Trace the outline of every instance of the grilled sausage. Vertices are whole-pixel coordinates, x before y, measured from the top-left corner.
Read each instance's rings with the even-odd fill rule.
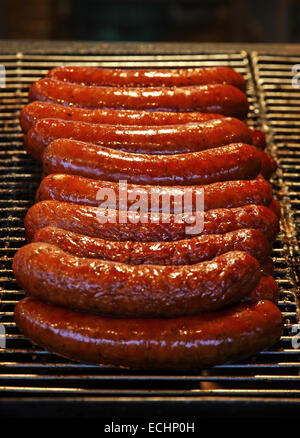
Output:
[[[172,125],[188,123],[202,123],[214,119],[220,119],[225,116],[219,114],[191,112],[147,111],[103,109],[89,109],[65,106],[60,104],[48,102],[34,101],[24,106],[20,114],[20,122],[23,132],[27,132],[38,120],[51,118],[72,121],[79,121],[96,124],[121,125],[151,126]]]
[[[261,149],[265,149],[266,145],[266,140],[265,135],[261,130],[253,129],[252,132],[252,144],[260,148]]]
[[[92,237],[55,227],[46,227],[40,229],[34,234],[33,242],[46,242],[57,246],[64,251],[79,257],[96,258],[130,264],[185,265],[197,263],[212,259],[224,253],[232,251],[244,251],[256,258],[264,270],[264,272],[268,272],[269,262],[265,267],[265,263],[270,254],[271,248],[268,241],[260,231],[253,229],[242,229],[219,235],[214,234],[197,236],[189,239],[170,242],[137,242],[127,241],[123,242],[115,241],[110,241],[98,238]]]
[[[75,107],[71,107],[49,102],[34,101],[23,107],[20,116],[20,122],[23,132],[27,133],[39,119],[51,118],[72,121],[78,121],[96,124],[122,125],[153,126],[172,125],[190,123],[202,123],[210,120],[223,118],[223,115],[210,113],[188,112],[148,111],[123,110],[89,109]],[[250,129],[252,138],[251,144],[261,149],[265,149],[266,143],[265,136],[261,130]]]
[[[261,172],[262,174],[267,180],[271,178],[272,174],[276,171],[277,167],[277,163],[275,159],[264,151],[259,149],[257,149],[259,156],[260,154],[262,169],[261,167]]]
[[[222,119],[224,116],[220,114],[192,112],[147,111],[103,109],[89,109],[65,106],[60,104],[48,102],[34,101],[23,107],[20,116],[20,123],[24,132],[28,132],[29,130],[38,120],[51,118],[63,120],[75,121],[79,121],[96,124],[121,125],[151,126],[172,125],[190,123],[202,123],[214,119]]]
[[[261,267],[262,273],[266,275],[269,275],[273,276],[274,272],[274,263],[271,257],[267,257],[263,263]]]
[[[281,208],[278,202],[273,198],[272,198],[271,202],[268,206],[268,208],[272,210],[278,217],[279,218],[281,218]]]
[[[43,171],[44,175],[55,173],[77,174],[88,178],[113,181],[125,180],[129,183],[152,185],[190,185],[209,184],[215,182],[243,179],[253,179],[258,175],[261,169],[261,160],[257,148],[249,145],[237,143],[209,150],[184,154],[161,155],[136,154],[119,151],[69,139],[58,139],[49,144],[42,155]]]
[[[52,102],[81,107],[88,108],[151,110],[189,112],[201,112],[216,113],[243,119],[247,115],[249,108],[247,97],[243,92],[234,86],[219,84],[199,86],[169,87],[149,87],[145,88],[135,87],[118,87],[88,86],[69,83],[46,77],[32,84],[29,91],[29,101],[38,100]]]
[[[34,125],[24,137],[25,148],[35,159],[40,159],[41,153],[51,141],[61,138],[68,138],[128,152],[155,154],[173,154],[200,151],[238,142],[251,144],[251,133],[249,128],[240,120],[233,118],[223,118],[200,123],[193,123],[177,125],[144,127],[145,126],[126,126],[93,124],[84,122],[67,121],[56,119],[41,119]]]
[[[147,211],[163,211],[173,213],[180,207],[190,208],[194,211],[197,210],[197,196],[203,188],[204,200],[204,210],[219,208],[230,208],[250,204],[265,205],[269,205],[272,199],[272,189],[269,183],[260,176],[252,180],[243,180],[219,182],[203,186],[189,186],[187,191],[187,186],[156,186],[138,185],[126,184],[126,203],[129,209],[134,205],[139,197],[143,198]],[[73,202],[79,204],[95,206],[101,206],[101,200],[100,196],[112,192],[111,200],[112,204],[110,206],[108,199],[105,204],[109,208],[122,208],[123,198],[122,186],[117,183],[104,181],[94,180],[76,175],[60,174],[52,174],[43,178],[36,195],[36,201],[51,199],[66,202]],[[190,200],[188,200],[187,194],[188,189],[190,194]],[[186,192],[186,198],[185,203],[183,200]]]
[[[268,300],[276,304],[277,304],[279,297],[279,290],[278,285],[274,278],[270,275],[263,275],[260,280],[256,288],[247,296],[243,298],[242,302],[248,302],[254,300],[258,301],[261,300]]]
[[[166,318],[113,318],[69,310],[26,297],[15,306],[14,317],[18,328],[33,342],[50,351],[71,359],[84,361],[96,364],[105,364],[138,368],[171,369],[188,369],[205,368],[215,365],[239,360],[253,355],[277,342],[282,334],[283,326],[281,313],[277,306],[268,301],[240,304],[225,310],[190,317]]]
[[[62,202],[51,200],[46,200],[33,205],[28,211],[24,220],[27,239],[31,241],[35,233],[41,228],[48,226],[53,226],[93,237],[116,241],[149,241],[153,242],[182,240],[196,235],[187,233],[187,221],[192,215],[182,215],[182,222],[177,221],[178,216],[159,213],[149,213],[144,215],[129,211],[121,212],[117,210],[101,209],[94,207]],[[277,216],[266,207],[250,204],[245,206],[229,209],[219,209],[209,210],[204,213],[204,225],[202,234],[222,234],[244,228],[254,228],[262,232],[269,241],[273,241],[279,230],[279,221]]]
[[[174,87],[192,85],[223,84],[228,84],[236,87],[245,92],[246,82],[243,76],[233,69],[226,67],[193,68],[149,69],[132,69],[110,68],[67,66],[64,66],[51,69],[46,76],[63,81],[87,85],[107,86],[148,87],[156,87],[161,86]]]
[[[261,276],[260,268],[257,260],[245,252],[235,251],[223,254],[211,260],[191,265],[176,266],[146,265],[130,265],[122,263],[78,257],[65,252],[54,245],[42,242],[35,242],[24,246],[15,254],[13,264],[14,274],[19,285],[25,290],[26,294],[58,305],[81,310],[94,311],[104,314],[124,316],[168,316],[187,315],[216,310],[237,302],[248,294],[257,286]]]

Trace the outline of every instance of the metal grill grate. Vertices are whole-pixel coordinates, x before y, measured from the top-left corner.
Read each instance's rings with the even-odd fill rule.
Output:
[[[0,351],[0,389],[7,400],[21,401],[28,397],[43,400],[76,400],[92,397],[95,402],[153,400],[173,403],[177,400],[192,403],[205,403],[207,399],[224,402],[235,399],[251,401],[289,398],[300,399],[300,350],[292,348],[292,326],[297,323],[298,304],[297,295],[297,270],[299,266],[299,249],[297,245],[297,233],[300,217],[299,189],[300,147],[299,143],[300,125],[300,93],[291,88],[291,65],[300,62],[300,57],[272,56],[256,53],[249,55],[243,51],[215,51],[189,54],[121,55],[69,54],[35,54],[23,53],[0,55],[0,63],[5,65],[7,74],[6,87],[0,91],[0,262],[0,288],[1,294],[0,323],[5,325],[7,335],[6,348]],[[279,168],[272,181],[275,196],[280,201],[283,213],[282,230],[274,246],[275,277],[279,284],[281,291],[279,306],[284,316],[285,324],[284,335],[278,344],[250,359],[239,363],[220,366],[199,373],[130,371],[106,366],[101,367],[71,362],[35,347],[19,333],[13,321],[14,305],[23,295],[14,278],[11,266],[12,258],[16,250],[25,243],[23,223],[24,215],[33,202],[35,191],[40,181],[40,167],[23,152],[22,136],[18,122],[19,111],[26,104],[29,85],[42,76],[51,68],[64,64],[73,65],[143,67],[207,66],[222,65],[231,66],[246,76],[250,106],[249,125],[262,128],[267,132],[270,152],[279,160]]]

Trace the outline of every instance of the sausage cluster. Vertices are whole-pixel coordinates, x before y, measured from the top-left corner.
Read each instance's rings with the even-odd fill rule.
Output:
[[[27,295],[15,307],[14,315],[17,326],[31,341],[55,353],[77,361],[147,369],[197,369],[240,360],[274,344],[282,335],[282,317],[277,305],[279,293],[277,284],[273,277],[272,244],[279,231],[280,208],[273,196],[269,180],[278,165],[264,150],[266,142],[263,132],[248,127],[246,121],[249,106],[246,94],[246,80],[237,72],[227,67],[174,69],[116,69],[81,67],[58,67],[30,86],[29,103],[21,111],[20,122],[24,135],[24,146],[28,153],[42,164],[42,179],[36,194],[36,202],[27,212],[24,223],[28,243],[14,255],[13,268],[16,279]],[[190,218],[201,218],[201,227],[193,232],[187,232]]]

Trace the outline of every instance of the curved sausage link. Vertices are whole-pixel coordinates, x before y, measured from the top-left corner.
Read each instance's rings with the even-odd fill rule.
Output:
[[[88,178],[119,182],[121,180],[125,180],[129,183],[151,185],[203,185],[221,181],[249,179],[255,178],[261,172],[261,160],[258,149],[252,146],[241,143],[233,144],[209,150],[184,154],[164,155],[135,154],[111,149],[69,139],[58,139],[49,144],[42,155],[43,174],[62,173],[80,175]]]
[[[276,304],[278,303],[279,295],[279,288],[277,283],[275,279],[270,275],[263,275],[261,278],[259,283],[255,289],[247,297],[243,298],[243,302],[247,302],[253,300],[268,300]]]
[[[65,252],[54,245],[42,242],[34,242],[22,247],[14,256],[13,269],[18,283],[28,295],[69,308],[122,316],[178,316],[216,310],[237,302],[248,294],[257,286],[261,276],[260,267],[256,259],[246,252],[234,251],[223,254],[212,260],[191,265],[174,266],[148,265],[130,265],[122,263],[78,257]]]
[[[168,87],[192,85],[223,84],[228,84],[236,87],[245,92],[246,82],[243,76],[232,68],[226,67],[192,68],[174,68],[166,69],[158,68],[144,69],[140,68],[136,69],[88,67],[66,66],[51,69],[46,76],[64,81],[87,85],[107,86],[148,87],[166,86]]]
[[[243,180],[219,182],[200,186],[189,186],[187,191],[187,186],[155,186],[126,184],[126,203],[128,208],[132,207],[137,201],[137,197],[142,197],[147,211],[163,211],[167,208],[170,213],[173,213],[183,202],[186,193],[186,199],[184,204],[194,211],[197,210],[197,196],[203,188],[204,200],[204,210],[219,208],[231,208],[250,204],[265,205],[269,205],[272,199],[272,189],[269,183],[260,176],[252,180]],[[101,202],[100,194],[113,193],[111,206],[107,199],[106,203],[107,207],[121,209],[125,197],[122,191],[122,186],[115,182],[110,182],[98,180],[94,180],[76,175],[60,174],[52,174],[44,177],[36,193],[36,201],[52,199],[64,202],[72,202],[83,205],[100,206]],[[191,200],[187,201],[187,194],[188,192]]]
[[[211,113],[189,112],[151,111],[92,109],[88,109],[75,107],[71,107],[49,102],[34,101],[23,107],[20,116],[20,122],[23,132],[27,133],[34,125],[38,120],[50,118],[59,119],[69,121],[78,121],[96,124],[121,125],[152,126],[174,125],[178,124],[195,123],[202,123],[214,119],[219,119],[224,117],[223,115]],[[263,132],[255,129],[250,129],[252,138],[251,144],[263,150],[266,145],[266,140]]]
[[[57,246],[64,251],[79,257],[96,258],[131,264],[185,265],[197,263],[208,260],[230,251],[245,251],[257,259],[261,265],[263,264],[265,273],[267,267],[265,263],[271,251],[270,244],[260,231],[253,229],[242,229],[219,235],[214,234],[197,236],[189,239],[170,242],[153,242],[111,241],[99,238],[92,237],[55,227],[49,226],[38,230],[34,235],[32,242],[46,242]]]
[[[58,119],[41,119],[31,128],[25,137],[25,146],[29,153],[37,159],[39,159],[43,151],[50,142],[56,139],[67,138],[123,151],[144,154],[177,154],[200,151],[222,146],[232,143],[251,143],[251,131],[244,123],[237,119],[228,117],[200,123],[193,123],[177,125],[143,127],[145,126],[106,125],[94,124],[78,121],[66,121]]]
[[[236,305],[226,310],[195,316],[172,318],[113,318],[69,310],[26,297],[16,305],[14,315],[17,326],[31,341],[50,351],[71,359],[84,361],[96,364],[105,364],[146,369],[189,369],[206,368],[216,365],[243,359],[271,346],[279,340],[283,330],[281,311],[270,300]]]
[[[41,228],[48,226],[53,226],[93,237],[116,241],[134,241],[149,242],[182,240],[191,237],[195,237],[195,234],[187,234],[187,221],[191,218],[190,214],[179,216],[160,213],[150,213],[143,215],[131,211],[119,212],[118,210],[100,209],[96,207],[87,206],[51,200],[37,202],[28,211],[25,218],[25,225],[27,240],[31,241],[35,233]],[[222,234],[232,231],[245,228],[257,229],[262,232],[270,242],[274,240],[279,230],[279,218],[267,207],[250,204],[242,207],[227,209],[219,209],[209,210],[204,213],[203,235],[210,234]]]
[[[270,275],[273,276],[274,272],[274,263],[272,257],[267,257],[263,263],[261,267],[262,273],[266,275]]]
[[[45,101],[80,107],[96,109],[119,109],[152,110],[184,112],[203,112],[223,114],[224,115],[244,119],[248,113],[249,107],[248,99],[244,92],[233,86],[229,85],[218,84],[198,86],[194,85],[181,87],[149,87],[145,88],[137,87],[121,87],[89,86],[69,83],[46,77],[32,84],[29,91],[29,101],[37,100]]]

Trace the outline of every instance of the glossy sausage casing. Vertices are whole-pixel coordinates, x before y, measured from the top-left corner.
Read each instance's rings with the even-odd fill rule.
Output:
[[[263,263],[261,267],[262,273],[264,274],[273,276],[274,274],[274,268],[275,270],[274,263],[272,257],[267,257]]]
[[[268,206],[268,208],[272,210],[278,217],[279,219],[281,216],[281,208],[277,200],[273,198],[272,198],[271,202]]]
[[[88,67],[68,66],[61,66],[53,69],[49,71],[47,76],[53,78],[63,81],[87,85],[110,86],[115,86],[154,87],[161,86],[174,87],[190,85],[227,84],[237,87],[244,91],[246,87],[246,82],[243,76],[233,69],[226,67],[192,68],[150,69],[132,69]]]
[[[224,116],[220,114],[192,112],[184,112],[129,110],[99,109],[89,109],[76,107],[72,107],[50,102],[44,102],[36,100],[23,107],[20,116],[20,123],[24,132],[27,132],[38,120],[52,118],[70,121],[79,121],[96,124],[123,125],[151,126],[172,125],[188,123],[202,123],[210,120],[223,118]]]
[[[22,247],[14,256],[13,269],[17,281],[28,295],[65,307],[120,316],[178,316],[216,310],[237,302],[252,291],[257,285],[261,277],[260,267],[256,259],[246,252],[236,251],[225,253],[209,261],[191,265],[174,266],[148,265],[130,265],[122,263],[78,257],[65,252],[54,245],[42,242],[34,242]]]
[[[151,111],[119,110],[95,109],[88,109],[75,107],[71,107],[49,102],[34,101],[23,107],[20,116],[20,122],[22,129],[25,133],[40,119],[52,118],[70,121],[78,121],[96,124],[123,125],[153,126],[172,125],[190,123],[202,123],[214,119],[219,119],[224,117],[223,115],[211,113],[187,112]],[[265,136],[262,131],[251,129],[252,144],[261,149],[265,149],[266,143]]]
[[[56,245],[63,250],[79,257],[96,258],[131,264],[185,265],[202,262],[213,258],[224,253],[231,251],[244,251],[256,258],[261,265],[264,264],[271,252],[271,248],[268,241],[260,231],[253,229],[242,229],[219,235],[214,234],[197,236],[189,239],[170,242],[137,242],[127,241],[123,242],[106,240],[88,236],[55,227],[46,227],[38,230],[34,235],[33,242],[44,242]]]
[[[62,308],[36,300],[25,298],[16,305],[14,316],[18,328],[35,343],[53,352],[75,360],[80,360],[97,364],[106,364],[136,368],[173,369],[188,369],[205,368],[245,358],[273,345],[280,338],[283,328],[281,312],[272,302],[264,301],[236,305],[226,310],[195,316],[165,319],[155,318],[111,318]]]
[[[275,159],[264,151],[259,149],[258,150],[258,154],[260,155],[262,167],[261,172],[263,175],[267,180],[271,178],[272,174],[276,171],[277,167],[277,163]]]
[[[191,123],[178,125],[158,126],[147,127],[137,126],[100,125],[83,122],[67,121],[56,119],[41,119],[34,125],[24,137],[24,145],[29,154],[39,161],[42,153],[51,141],[62,138],[81,141],[122,151],[143,154],[180,154],[211,149],[237,142],[252,144],[252,135],[250,129],[240,120],[233,118],[223,118],[200,123]],[[261,159],[262,167],[261,171],[265,178],[269,179],[277,167],[276,161],[262,150],[258,149],[257,153]]]
[[[276,304],[279,298],[279,288],[277,283],[275,279],[270,275],[263,275],[260,280],[256,288],[247,296],[243,298],[243,302],[254,300],[268,300]]]
[[[61,173],[81,175],[87,178],[118,182],[125,179],[127,183],[153,185],[197,185],[230,180],[253,179],[261,172],[261,160],[258,149],[252,146],[240,143],[234,144],[199,152],[193,152],[185,154],[161,155],[137,154],[124,152],[69,139],[59,139],[50,143],[42,154],[43,175],[54,173]]]
[[[249,109],[249,105],[247,97],[244,92],[233,86],[229,85],[218,84],[198,86],[168,87],[149,87],[145,88],[135,87],[120,87],[88,86],[69,83],[50,78],[43,78],[32,84],[29,91],[29,97],[30,101],[35,100],[55,102],[67,105],[89,108],[120,109],[151,110],[189,112],[205,112],[222,114],[226,116],[237,117],[242,119],[246,117]]]
[[[95,124],[77,121],[68,121],[57,119],[41,119],[31,128],[25,137],[25,146],[28,152],[36,159],[40,159],[41,153],[51,141],[61,138],[68,138],[128,152],[155,154],[173,154],[199,151],[239,142],[248,144],[252,142],[251,131],[244,123],[237,119],[230,117],[203,122],[175,125],[149,127],[128,125],[107,125]]]
[[[150,242],[180,240],[196,236],[187,232],[187,218],[191,218],[190,214],[182,216],[179,221],[177,216],[160,213],[151,213],[144,215],[129,211],[124,213],[117,210],[112,210],[51,200],[37,202],[28,211],[25,218],[25,225],[27,240],[31,241],[35,233],[41,228],[48,226],[53,226],[93,237],[116,241],[146,241]],[[209,210],[204,213],[204,225],[202,234],[222,234],[242,228],[254,228],[262,232],[269,241],[273,241],[279,230],[279,219],[273,212],[266,207],[252,204],[241,207],[226,209],[219,209]]]
[[[269,205],[272,199],[272,189],[269,183],[260,176],[252,180],[225,181],[202,186],[155,186],[126,184],[126,197],[122,190],[122,186],[117,183],[90,179],[76,175],[60,174],[52,174],[43,178],[36,195],[36,201],[52,199],[64,202],[72,202],[85,205],[100,206],[105,194],[112,193],[110,206],[108,198],[104,204],[110,208],[121,208],[125,200],[128,209],[137,202],[138,197],[142,198],[147,211],[168,211],[172,213],[181,207],[197,210],[197,203],[200,189],[203,189],[204,201],[204,210],[219,208],[230,208],[250,204]]]

